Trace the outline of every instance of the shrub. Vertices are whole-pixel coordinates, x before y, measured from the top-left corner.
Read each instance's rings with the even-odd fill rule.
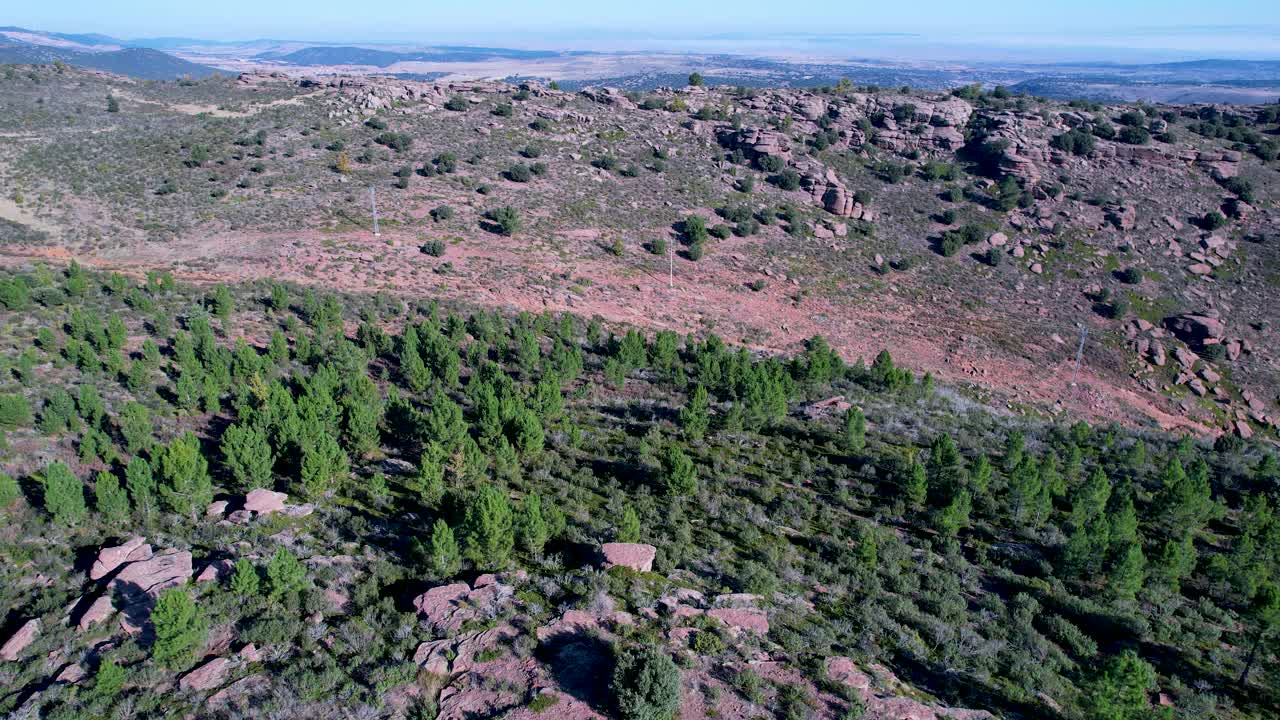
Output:
[[[1208,231],[1211,231],[1219,229],[1227,224],[1227,219],[1219,211],[1209,211],[1199,219],[1199,223],[1202,228]]]
[[[757,161],[757,165],[763,172],[770,173],[776,173],[782,170],[785,166],[785,162],[782,157],[771,155],[763,155]]]
[[[455,154],[450,152],[443,152],[436,155],[433,160],[433,164],[440,173],[452,173],[456,172],[458,160]]]
[[[781,189],[785,191],[791,191],[798,190],[800,186],[800,176],[798,172],[792,169],[786,169],[773,178],[774,184]]]
[[[0,472],[0,509],[6,508],[14,503],[21,494],[20,488],[16,480],[10,475]]]
[[[470,103],[465,97],[459,96],[452,96],[444,105],[445,109],[457,112],[465,111],[470,107]]]
[[[1117,137],[1122,143],[1137,145],[1143,145],[1148,144],[1151,138],[1150,134],[1145,128],[1126,126],[1120,130]]]
[[[442,241],[438,239],[433,239],[423,244],[420,248],[421,252],[433,257],[441,257],[446,253],[447,245]]]
[[[1096,143],[1094,136],[1086,131],[1077,128],[1056,136],[1050,141],[1051,147],[1078,156],[1085,156],[1094,150]]]
[[[0,397],[0,429],[10,430],[30,425],[32,421],[32,414],[29,402],[23,395],[5,395]]]
[[[670,720],[679,706],[680,672],[666,651],[656,646],[642,645],[627,649],[618,654],[611,683],[611,689],[620,720]]]
[[[430,211],[430,215],[435,222],[442,222],[451,219],[454,215],[454,211],[450,206],[442,205],[443,206],[438,206]]]
[[[501,103],[496,105],[492,111],[493,115],[501,117],[511,117],[514,113],[512,104],[508,103]]]
[[[518,232],[521,226],[521,219],[519,213],[514,209],[508,206],[488,210],[483,216],[493,224],[493,229],[499,234],[506,236],[511,236]]]
[[[378,135],[375,139],[376,142],[392,149],[398,152],[406,151],[411,148],[413,141],[412,137],[405,133],[385,132]]]
[[[527,166],[523,164],[515,164],[506,171],[506,178],[511,181],[521,183],[529,182],[533,176],[531,169]]]
[[[1138,284],[1142,281],[1143,277],[1142,271],[1135,267],[1128,267],[1119,273],[1119,279],[1126,284]]]

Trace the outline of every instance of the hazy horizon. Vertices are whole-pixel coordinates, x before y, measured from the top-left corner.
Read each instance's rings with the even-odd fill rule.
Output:
[[[265,39],[284,43],[365,44],[457,44],[555,50],[608,51],[666,51],[956,62],[1159,62],[1211,58],[1238,59],[1280,59],[1280,5],[1249,0],[1211,9],[1199,2],[1105,2],[1101,0],[1031,4],[984,3],[961,6],[936,0],[922,0],[909,8],[818,0],[791,2],[781,14],[776,4],[751,0],[730,3],[719,0],[689,6],[662,0],[635,7],[602,7],[580,0],[550,4],[493,0],[482,8],[396,0],[356,13],[347,5],[286,0],[265,6],[241,0],[228,0],[215,8],[183,7],[180,13],[154,0],[92,4],[78,1],[12,9],[0,23],[41,31],[74,34],[102,33],[122,40],[181,38],[242,43]]]

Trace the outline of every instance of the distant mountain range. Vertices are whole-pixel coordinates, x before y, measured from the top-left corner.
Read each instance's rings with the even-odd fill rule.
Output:
[[[1261,103],[1280,98],[1280,60],[1205,59],[1176,62],[1129,63],[1119,62],[921,62],[846,56],[784,56],[682,51],[530,50],[487,46],[355,43],[343,44],[271,39],[215,41],[186,37],[165,37],[122,39],[95,33],[61,33],[0,26],[0,63],[49,63],[57,61],[145,79],[202,78],[219,72],[236,73],[247,70],[393,75],[407,79],[474,79],[495,77],[555,79],[567,89],[604,84],[637,91],[682,84],[691,70],[700,70],[711,83],[771,87],[808,87],[834,85],[845,78],[856,84],[943,90],[971,83],[1008,86],[1015,92],[1065,99],[1080,98],[1110,101]],[[396,66],[402,63],[435,63],[434,72],[415,72],[423,68]],[[857,37],[802,35],[808,39],[850,41]],[[495,76],[496,59],[506,61],[500,76]],[[709,35],[708,40],[733,36]],[[779,33],[773,39],[793,36]]]
[[[215,68],[185,60],[155,49],[129,46],[124,42],[106,35],[49,33],[14,27],[0,27],[0,63],[15,64],[47,64],[60,61],[65,63],[143,79],[161,80],[188,77],[197,78],[206,77],[222,72]]]

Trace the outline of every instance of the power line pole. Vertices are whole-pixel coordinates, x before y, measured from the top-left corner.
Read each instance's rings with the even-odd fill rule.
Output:
[[[375,188],[371,186],[369,189],[370,193],[371,208],[372,212],[373,234],[375,237],[380,235],[379,228],[376,200],[376,192]]]
[[[1075,360],[1075,364],[1073,374],[1072,388],[1077,388],[1079,372],[1082,356],[1088,333],[1088,326],[1082,323],[1080,325],[1079,342]]]

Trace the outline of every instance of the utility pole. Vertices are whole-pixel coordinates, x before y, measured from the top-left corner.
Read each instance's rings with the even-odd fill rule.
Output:
[[[1075,365],[1073,375],[1072,388],[1077,388],[1079,372],[1083,351],[1088,333],[1087,325],[1080,323],[1080,329],[1079,342],[1075,360]]]
[[[372,213],[373,231],[373,236],[380,236],[376,201],[376,189],[372,186],[369,188]]]

